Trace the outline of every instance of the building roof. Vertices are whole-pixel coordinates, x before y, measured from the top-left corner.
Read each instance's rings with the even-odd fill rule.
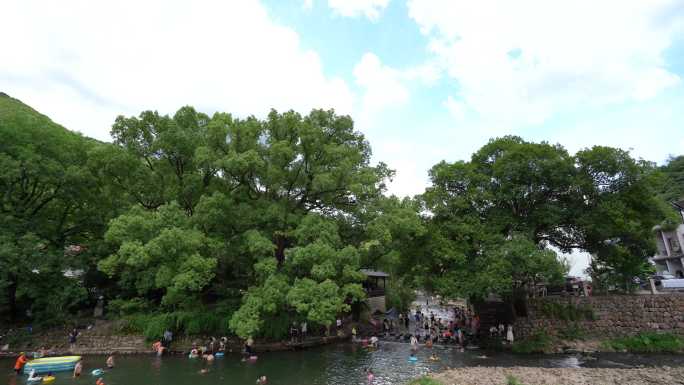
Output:
[[[360,271],[364,274],[369,277],[381,277],[385,278],[390,276],[390,275],[384,272],[380,271],[375,271],[368,269],[361,269]]]

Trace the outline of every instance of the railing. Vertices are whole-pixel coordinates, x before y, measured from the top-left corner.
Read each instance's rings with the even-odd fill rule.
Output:
[[[378,289],[372,289],[366,290],[366,293],[369,298],[374,297],[380,297],[385,296],[385,290],[380,288]]]

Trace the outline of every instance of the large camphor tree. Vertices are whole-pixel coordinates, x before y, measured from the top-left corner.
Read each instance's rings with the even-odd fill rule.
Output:
[[[384,180],[392,174],[383,164],[370,166],[370,147],[361,134],[355,131],[350,117],[335,115],[333,111],[314,110],[307,117],[291,111],[283,114],[272,111],[264,121],[255,118],[237,119],[228,114],[216,113],[211,118],[185,106],[172,117],[144,111],[139,117],[118,118],[111,131],[117,146],[103,150],[102,174],[109,175],[138,205],[111,223],[106,238],[113,250],[111,256],[100,263],[100,268],[130,290],[129,296],[139,295],[169,308],[187,308],[212,299],[244,299],[229,325],[240,336],[283,334],[292,319],[308,320],[315,324],[327,326],[354,301],[362,298],[359,252],[345,234],[351,233],[370,203],[380,198],[384,188]]]
[[[430,213],[431,237],[423,265],[418,267],[424,276],[432,278],[430,284],[443,294],[449,296],[483,297],[490,293],[508,294],[520,288],[543,282],[559,281],[567,270],[564,261],[556,256],[554,249],[566,252],[577,249],[593,253],[592,273],[614,283],[626,284],[647,270],[647,258],[654,250],[652,228],[668,215],[654,191],[656,180],[652,164],[634,159],[625,151],[599,146],[583,150],[572,156],[559,145],[527,142],[520,138],[510,136],[492,140],[473,155],[469,162],[439,163],[430,170],[432,184],[424,194],[425,210]]]

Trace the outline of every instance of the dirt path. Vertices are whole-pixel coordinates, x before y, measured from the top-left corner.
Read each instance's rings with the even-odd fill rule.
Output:
[[[659,368],[618,369],[582,368],[538,368],[516,367],[507,368],[495,367],[472,367],[468,368],[453,369],[433,376],[444,385],[507,385],[509,376],[515,377],[520,384],[529,385],[631,385],[661,384],[666,385],[684,384],[684,368],[671,368],[667,367]]]

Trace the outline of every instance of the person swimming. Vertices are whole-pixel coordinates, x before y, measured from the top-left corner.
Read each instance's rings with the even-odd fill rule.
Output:
[[[35,369],[32,369],[27,380],[28,382],[32,382],[41,381],[42,379],[42,377],[34,375],[36,374],[36,373]]]
[[[266,376],[262,376],[258,378],[256,382],[257,385],[265,385],[269,382],[268,381]]]
[[[189,358],[197,358],[199,356],[199,352],[198,349],[194,348],[190,351]]]
[[[115,366],[114,354],[112,353],[106,360],[106,365],[108,369],[113,369]]]
[[[79,359],[75,365],[74,367],[73,374],[73,378],[76,378],[80,376],[83,368],[82,359]]]
[[[366,369],[366,373],[368,384],[368,385],[372,385],[372,384],[374,380],[374,375],[373,371],[369,368]]]
[[[430,357],[429,359],[432,361],[438,361],[441,359],[436,355],[437,354],[433,352]]]

